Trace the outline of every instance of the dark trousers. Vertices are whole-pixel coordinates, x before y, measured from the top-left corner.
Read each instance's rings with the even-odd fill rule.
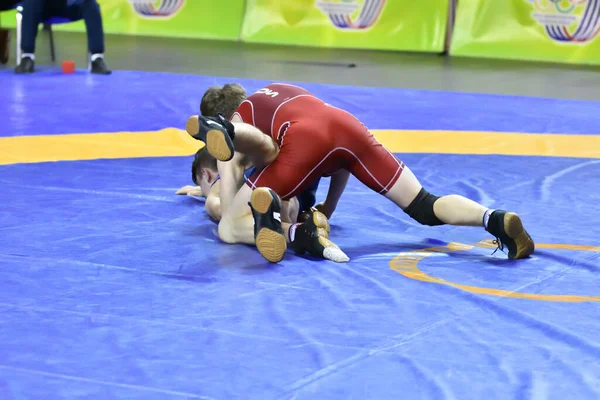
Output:
[[[35,42],[40,22],[55,16],[72,20],[76,20],[83,19],[85,23],[87,32],[89,52],[93,54],[100,53],[104,53],[104,36],[100,8],[96,0],[80,0],[78,3],[68,6],[66,0],[25,0],[23,3],[21,37],[21,48],[24,53],[35,53]]]
[[[10,10],[16,7],[21,0],[0,0],[0,11],[3,11]]]

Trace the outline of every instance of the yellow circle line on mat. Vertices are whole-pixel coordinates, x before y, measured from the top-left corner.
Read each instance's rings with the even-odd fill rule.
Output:
[[[201,143],[193,139],[184,131],[178,129],[168,128],[163,130],[148,132],[130,132],[54,135],[9,137],[10,138],[0,138],[0,164],[29,163],[52,161],[67,161],[101,159],[177,156],[186,156],[194,153],[200,148]]]
[[[193,139],[182,130],[174,128],[167,128],[158,131],[49,135],[9,137],[0,138],[0,165],[19,163],[31,163],[51,161],[66,161],[100,159],[177,156],[190,156],[201,147],[201,143]],[[574,135],[452,131],[380,130],[372,130],[374,136],[392,152],[403,153],[479,154],[484,155],[489,154],[594,158],[600,158],[600,135]]]
[[[419,281],[445,285],[457,288],[470,293],[501,297],[556,302],[600,302],[600,295],[559,295],[545,294],[525,293],[513,291],[459,284],[435,277],[425,273],[419,269],[418,265],[421,260],[435,254],[469,250],[476,247],[489,248],[496,247],[490,241],[486,240],[473,245],[469,245],[458,243],[451,243],[445,246],[428,248],[401,253],[389,262],[390,268],[395,271],[408,278]],[[600,247],[596,246],[585,246],[565,244],[536,244],[536,248],[571,250],[581,251],[600,252]]]

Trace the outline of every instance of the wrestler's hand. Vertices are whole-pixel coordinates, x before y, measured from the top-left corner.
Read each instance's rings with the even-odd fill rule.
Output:
[[[304,223],[308,221],[312,218],[313,213],[317,211],[316,208],[312,207],[309,210],[305,211],[302,212],[299,216],[297,222],[300,223]]]
[[[176,191],[175,195],[185,195],[197,197],[204,197],[204,195],[202,189],[198,186],[193,186],[187,185],[183,187]]]
[[[289,246],[297,253],[300,254],[307,252],[313,256],[320,257],[336,262],[348,262],[349,258],[338,246],[329,239],[330,226],[325,215],[311,208],[311,212],[306,222],[294,225],[290,229],[290,236],[294,238]],[[292,228],[294,231],[292,235]]]
[[[331,218],[335,210],[335,208],[329,207],[326,202],[320,202],[322,203],[318,203],[315,207],[316,210],[322,213],[329,219]]]

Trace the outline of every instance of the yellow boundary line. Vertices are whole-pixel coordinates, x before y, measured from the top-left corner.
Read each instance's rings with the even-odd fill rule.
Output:
[[[428,248],[400,253],[390,261],[389,265],[391,269],[410,279],[428,283],[432,283],[450,286],[470,293],[500,297],[543,301],[576,303],[577,302],[600,302],[600,295],[569,295],[528,293],[499,289],[466,285],[450,281],[430,275],[422,271],[419,267],[420,261],[435,254],[456,252],[470,250],[476,247],[486,248],[490,249],[496,247],[489,240],[485,240],[473,245],[469,245],[458,243],[451,243],[445,246]],[[600,253],[600,246],[588,246],[564,244],[536,244],[536,248],[583,251],[595,252]]]
[[[10,137],[0,138],[0,165],[19,163],[31,163],[51,161],[63,161],[146,157],[187,156],[195,153],[200,147],[200,143],[192,139],[181,129],[167,128],[158,131],[52,135]],[[569,135],[506,133],[462,131],[373,130],[374,136],[392,152],[404,153],[478,154],[483,155],[490,154],[592,158],[600,158],[600,135]]]

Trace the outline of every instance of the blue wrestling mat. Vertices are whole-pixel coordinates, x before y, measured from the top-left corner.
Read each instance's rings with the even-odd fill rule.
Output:
[[[332,221],[331,238],[350,255],[351,263],[337,264],[288,254],[280,265],[267,264],[253,247],[221,244],[199,201],[173,194],[179,187],[190,183],[191,155],[137,153],[153,144],[144,132],[183,127],[188,116],[197,112],[199,100],[207,86],[233,80],[170,74],[119,72],[104,78],[80,73],[67,76],[49,70],[26,77],[0,71],[0,276],[0,399],[378,399],[600,399],[600,261],[598,205],[600,201],[600,103],[407,90],[303,85],[327,101],[354,113],[397,151],[432,194],[463,194],[487,206],[518,211],[538,246],[532,259],[512,261],[488,246],[484,229],[446,226],[433,228],[420,226],[390,203],[352,178]],[[429,154],[399,139],[408,132],[418,139],[441,131],[448,150]],[[116,153],[95,151],[119,132],[140,140]],[[486,152],[472,146],[472,142],[479,135],[486,138]],[[250,92],[263,86],[264,81],[241,81]],[[328,179],[319,188],[319,201],[325,197]],[[453,146],[469,153],[453,155]]]

